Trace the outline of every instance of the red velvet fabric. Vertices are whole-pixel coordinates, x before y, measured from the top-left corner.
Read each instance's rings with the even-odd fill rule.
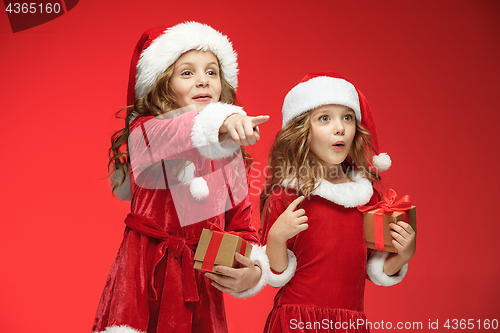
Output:
[[[320,308],[313,306],[282,305],[273,309],[266,322],[266,331],[275,333],[282,332],[331,332],[354,333],[361,333],[370,332],[366,325],[366,315],[362,312],[354,311],[343,309]]]
[[[209,228],[208,220],[182,227],[174,205],[172,193],[169,187],[165,189],[151,189],[138,186],[134,174],[130,174],[132,193],[131,212],[125,221],[127,225],[122,242],[108,276],[98,308],[92,330],[94,332],[104,331],[106,327],[125,325],[143,332],[227,332],[224,304],[222,293],[210,285],[210,280],[193,268],[193,252],[197,244],[203,228]],[[255,244],[259,243],[257,232],[251,223],[251,205],[248,194],[235,207],[231,205],[225,184],[221,187],[211,183],[209,177],[207,182],[211,192],[205,203],[212,206],[228,207],[227,211],[210,218],[210,222],[219,225],[223,230],[239,232],[244,239]],[[184,151],[188,152],[185,156],[197,163],[197,170],[202,174],[212,173],[212,163],[197,154],[188,135],[196,112],[159,123],[149,130],[148,136],[154,140],[165,140],[165,153],[157,152],[157,159],[171,156],[174,148],[169,149],[168,141],[174,141],[179,144],[175,147],[176,157]],[[230,167],[226,169],[229,184],[234,191],[248,189],[247,184],[240,184],[242,178],[233,173]],[[181,185],[176,188],[176,195],[188,205],[194,205],[188,186]],[[134,129],[152,117],[140,117],[133,122],[130,130]],[[226,164],[227,159],[214,161],[215,170]],[[197,208],[193,206],[187,206],[186,212]],[[142,185],[154,180],[142,179]],[[167,127],[176,129],[167,133]],[[148,173],[143,173],[143,177],[147,177]],[[232,193],[237,196],[242,194]]]
[[[288,248],[297,256],[297,269],[293,278],[276,295],[274,307],[267,320],[265,332],[335,332],[335,322],[354,321],[365,318],[364,312],[364,294],[367,258],[368,254],[364,238],[362,214],[355,208],[345,208],[319,196],[312,195],[301,204],[308,217],[309,229],[288,240]],[[297,196],[290,194],[282,194],[280,189],[270,196],[270,212],[266,211],[264,218],[267,222],[263,243],[267,242],[267,234],[276,219]],[[307,329],[307,322],[324,322],[333,321],[333,328],[329,324],[327,329]],[[304,322],[303,330],[298,324],[294,326],[294,322]],[[343,328],[338,332],[347,332]],[[363,328],[355,332],[364,332]],[[371,201],[376,201],[375,195]]]

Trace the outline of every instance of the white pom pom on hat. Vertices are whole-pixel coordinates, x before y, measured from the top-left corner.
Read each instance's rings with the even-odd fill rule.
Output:
[[[201,177],[195,177],[194,179],[189,182],[190,192],[191,194],[196,200],[201,201],[205,200],[208,197],[209,193],[209,189],[206,181]]]
[[[391,167],[392,163],[390,156],[386,153],[381,153],[373,156],[372,161],[373,166],[375,166],[379,172],[383,172],[388,170]]]
[[[180,173],[177,177],[179,182],[189,186],[191,195],[198,201],[202,201],[208,197],[209,193],[209,189],[206,181],[201,177],[195,177],[196,168],[193,163],[189,163]]]
[[[388,154],[384,153],[379,153],[379,149],[375,123],[373,117],[370,107],[364,95],[350,82],[341,76],[333,72],[318,72],[308,74],[293,88],[287,94],[284,101],[282,111],[283,118],[282,129],[296,117],[319,106],[331,104],[343,105],[352,109],[355,113],[357,122],[370,132],[373,146],[374,154],[372,161],[372,165],[380,172],[387,171],[391,165],[391,160]]]

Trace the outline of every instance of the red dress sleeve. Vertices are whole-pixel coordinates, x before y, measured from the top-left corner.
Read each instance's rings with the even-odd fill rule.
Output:
[[[275,193],[277,192],[273,192],[268,199],[264,209],[262,220],[263,224],[265,227],[263,230],[262,240],[262,244],[267,244],[267,236],[270,229],[279,216],[283,213],[286,208],[283,203],[282,198]]]
[[[199,156],[190,137],[190,133],[193,126],[194,120],[198,113],[195,111],[191,111],[171,119],[163,119],[152,116],[139,116],[131,123],[128,144],[130,153],[132,166],[150,164],[163,160],[168,160],[182,158],[192,159]]]
[[[225,231],[231,231],[240,233],[242,238],[249,242],[253,244],[260,245],[258,234],[252,222],[252,207],[248,194],[244,200],[239,203],[232,208],[226,211],[225,217],[226,223]]]

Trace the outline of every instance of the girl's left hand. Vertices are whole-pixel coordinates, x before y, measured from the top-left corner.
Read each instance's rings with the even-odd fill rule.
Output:
[[[412,258],[415,253],[416,249],[416,235],[414,230],[409,224],[405,222],[399,221],[400,222],[390,224],[391,229],[390,233],[393,238],[392,245],[397,249],[397,255],[401,257],[401,259],[407,262]]]
[[[243,267],[239,268],[232,268],[224,266],[218,266],[214,269],[229,276],[223,276],[206,272],[205,275],[213,281],[211,284],[216,288],[224,292],[234,293],[244,291],[256,285],[259,281],[261,277],[261,269],[257,266],[248,258],[238,253],[235,253],[235,259],[242,264]]]

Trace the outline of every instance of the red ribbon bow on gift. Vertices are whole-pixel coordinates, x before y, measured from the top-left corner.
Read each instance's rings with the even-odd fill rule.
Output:
[[[361,212],[365,212],[379,209],[374,214],[374,234],[376,250],[385,251],[383,227],[383,215],[392,215],[393,212],[403,212],[403,222],[409,222],[407,211],[412,207],[409,194],[396,201],[397,193],[392,189],[388,189],[379,202],[371,206],[358,206],[358,210]]]

